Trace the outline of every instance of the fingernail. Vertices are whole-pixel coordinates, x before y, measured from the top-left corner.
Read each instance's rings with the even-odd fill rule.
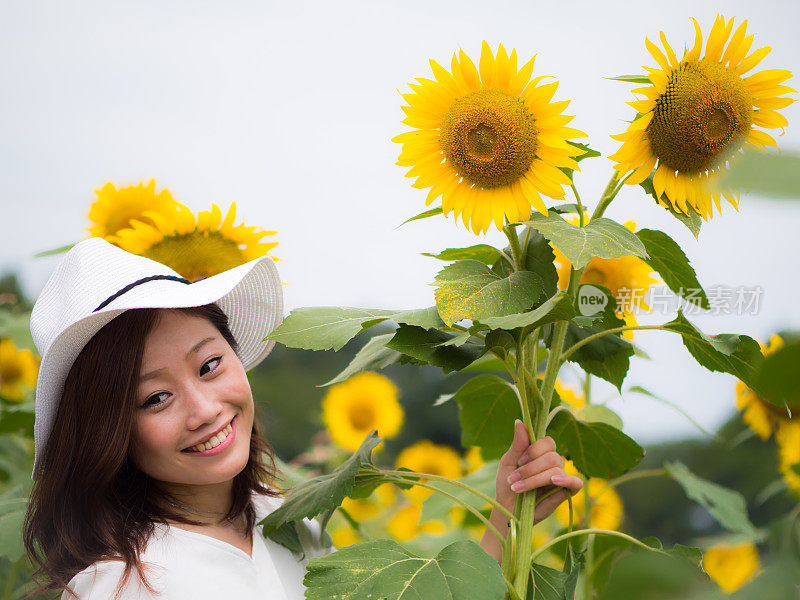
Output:
[[[516,492],[520,491],[524,488],[524,484],[521,482],[517,482],[511,485],[511,489]]]
[[[519,419],[515,419],[515,427],[518,424],[524,423]]]
[[[509,484],[513,484],[517,481],[521,480],[521,476],[519,472],[515,471],[516,472],[512,472],[512,474],[508,476],[507,480]]]

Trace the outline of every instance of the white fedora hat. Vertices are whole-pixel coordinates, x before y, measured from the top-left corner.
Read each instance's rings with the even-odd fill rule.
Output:
[[[263,340],[282,321],[283,301],[281,282],[272,257],[265,256],[207,278],[189,282],[172,269],[153,260],[124,251],[101,238],[93,237],[80,242],[67,252],[47,282],[32,310],[30,326],[33,339],[42,358],[36,390],[34,435],[35,455],[32,479],[36,478],[68,373],[86,343],[105,325],[126,310],[140,308],[177,308],[199,306],[216,302],[228,317],[230,329],[239,347],[239,355],[245,369],[254,368],[272,349],[275,342]]]

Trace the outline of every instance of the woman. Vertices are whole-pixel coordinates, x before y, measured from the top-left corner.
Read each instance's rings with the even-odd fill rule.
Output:
[[[278,476],[271,447],[262,435],[246,373],[267,355],[275,343],[263,340],[280,322],[282,311],[281,283],[271,258],[263,257],[208,278],[190,283],[164,265],[124,251],[97,237],[76,244],[61,261],[35,304],[30,326],[42,359],[36,397],[34,484],[24,528],[25,546],[47,580],[44,590],[65,588],[62,599],[155,598],[179,600],[224,594],[245,600],[268,598],[293,600],[303,598],[302,580],[308,559],[334,551],[321,545],[318,522],[307,519],[300,533],[304,552],[296,554],[264,537],[257,523],[281,504],[282,496],[274,486]],[[538,506],[536,518],[545,518],[570,494],[580,490],[581,479],[564,474],[564,462],[549,437],[530,445],[524,427],[518,421],[512,446],[503,458],[497,476],[497,499],[511,509],[516,492],[552,485],[565,487]],[[486,535],[480,545],[499,561],[502,549],[494,536]],[[490,520],[503,531],[507,520],[496,510]]]

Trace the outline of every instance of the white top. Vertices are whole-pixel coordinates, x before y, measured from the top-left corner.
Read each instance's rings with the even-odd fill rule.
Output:
[[[154,532],[140,558],[144,564],[149,583],[161,594],[152,596],[140,582],[137,572],[133,570],[119,597],[123,600],[194,600],[201,598],[234,598],[238,600],[303,600],[305,587],[302,583],[309,558],[323,556],[335,551],[333,547],[321,548],[319,523],[313,520],[303,519],[310,530],[311,536],[302,528],[297,528],[306,556],[295,553],[263,536],[262,527],[256,524],[253,535],[252,557],[235,546],[207,535],[157,523]],[[124,569],[124,561],[99,561],[75,575],[69,583],[81,600],[111,600]],[[275,498],[254,494],[253,499],[257,523],[284,502],[282,497]],[[61,600],[75,600],[73,596],[64,589]]]

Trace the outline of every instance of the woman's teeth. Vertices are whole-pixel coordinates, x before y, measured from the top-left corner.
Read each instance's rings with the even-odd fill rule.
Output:
[[[232,431],[232,425],[229,423],[226,428],[214,436],[207,442],[190,447],[187,451],[196,452],[205,451],[218,445],[223,442]]]

